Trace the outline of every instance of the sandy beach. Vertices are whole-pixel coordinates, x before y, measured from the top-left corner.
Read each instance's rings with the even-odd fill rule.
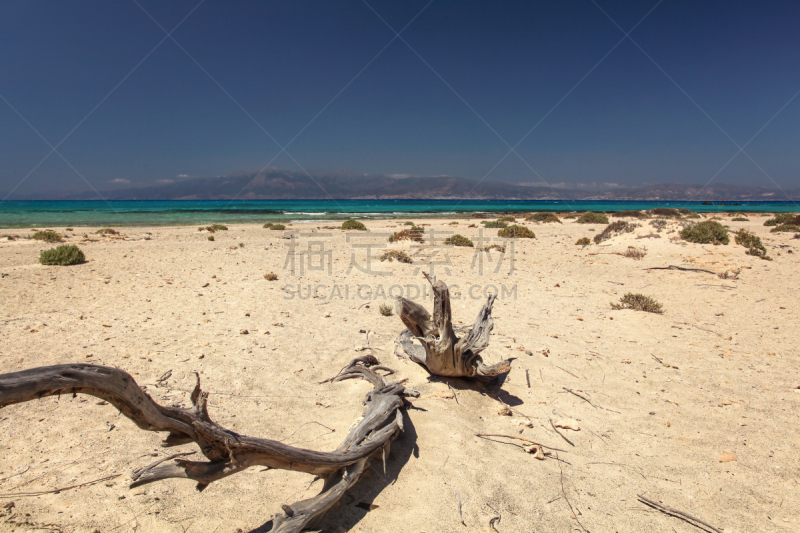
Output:
[[[748,255],[741,245],[689,244],[678,237],[676,220],[659,232],[644,219],[634,231],[582,248],[575,240],[602,232],[605,224],[523,222],[537,237],[506,243],[506,253],[455,247],[421,247],[408,240],[387,244],[388,235],[407,228],[403,220],[365,220],[369,233],[340,230],[338,223],[293,224],[295,239],[257,225],[233,225],[212,234],[195,226],[117,228],[119,235],[98,235],[95,228],[53,228],[85,252],[87,263],[66,267],[39,265],[39,251],[53,246],[29,239],[5,240],[4,235],[29,235],[27,230],[0,230],[0,368],[3,373],[59,363],[91,363],[123,368],[161,405],[187,405],[197,371],[209,398],[210,417],[234,431],[316,450],[335,450],[363,409],[362,400],[372,386],[360,380],[321,384],[358,355],[371,353],[421,394],[404,413],[405,431],[394,443],[384,468],[378,461],[323,520],[324,532],[419,532],[491,531],[506,532],[698,532],[698,528],[637,502],[637,494],[694,516],[727,533],[800,531],[800,354],[798,349],[800,241],[763,225],[765,216],[751,214],[743,223],[719,216],[732,232],[744,227],[762,238],[772,262]],[[167,480],[129,490],[130,471],[173,453],[198,449],[191,444],[168,450],[159,446],[164,435],[141,430],[104,401],[82,395],[47,398],[0,409],[0,531],[235,533],[260,530],[283,505],[317,494],[322,483],[303,473],[253,468],[214,483],[200,493],[189,480]],[[431,256],[435,275],[452,287],[455,324],[471,325],[489,292],[498,291],[491,342],[483,357],[489,364],[513,357],[511,373],[493,385],[433,377],[422,367],[395,355],[395,340],[404,327],[397,315],[382,316],[379,308],[400,294],[424,300]],[[450,232],[498,245],[497,230],[482,230],[479,218],[413,220],[442,239]],[[610,308],[627,292],[647,294],[663,305],[664,314]],[[523,441],[477,434],[508,435],[542,443],[551,454],[540,460],[522,449]],[[404,250],[415,259],[413,265],[378,260],[386,250]],[[641,261],[620,255],[630,246],[647,248]],[[672,265],[711,272],[655,269]],[[550,422],[575,427],[554,430]]]

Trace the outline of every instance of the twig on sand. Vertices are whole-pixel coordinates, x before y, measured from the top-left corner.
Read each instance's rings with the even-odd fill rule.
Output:
[[[653,501],[639,494],[637,497],[640,502],[661,512],[682,520],[698,528],[708,532],[719,533],[723,533],[721,530],[689,514]]]
[[[562,495],[564,498],[572,514],[572,518],[574,518],[584,533],[589,533],[587,529],[583,525],[578,518],[578,516],[573,507],[571,503],[567,497],[564,487],[563,478],[563,469],[559,462],[560,476],[560,482]]]
[[[538,446],[552,450],[559,451],[567,453],[567,450],[560,449],[534,441],[521,437],[509,435],[501,434],[475,434],[475,436],[480,438],[495,437],[500,437],[514,439],[529,443]]]
[[[48,494],[56,494],[68,490],[96,484],[105,481],[119,477],[122,474],[116,474],[91,481],[79,484],[46,491],[30,492],[6,493],[0,494],[0,498],[36,496]]]
[[[574,395],[579,398],[590,404],[592,407],[597,408],[589,399],[584,396],[580,394],[579,394],[571,389],[564,387],[562,387],[563,390]]]
[[[569,444],[574,447],[576,445],[571,441],[564,435],[560,432],[558,430],[555,426],[552,420],[553,419],[549,419],[550,424],[553,430],[563,439]]]
[[[527,368],[525,371],[526,376],[527,386],[529,388],[531,387],[530,382],[529,371]]]
[[[462,511],[462,502],[461,498],[460,493],[457,489],[454,489],[457,495],[458,501],[457,510],[459,518],[460,523],[466,527],[466,525],[463,518]]]
[[[645,270],[676,270],[683,271],[700,272],[712,274],[715,274],[715,272],[703,269],[691,268],[682,267],[674,265],[670,265],[666,267],[653,267],[642,269]]]

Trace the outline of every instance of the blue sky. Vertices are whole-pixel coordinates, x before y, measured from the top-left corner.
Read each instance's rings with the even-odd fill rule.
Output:
[[[0,4],[0,191],[87,190],[156,183],[188,176],[212,176],[265,165],[293,170],[348,169],[361,173],[459,176],[477,179],[556,184],[726,183],[786,188],[799,186],[800,150],[800,2],[558,0],[542,2],[415,1],[259,2],[116,0],[67,2],[6,0]]]

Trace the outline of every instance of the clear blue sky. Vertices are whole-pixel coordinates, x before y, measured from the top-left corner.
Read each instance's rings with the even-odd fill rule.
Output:
[[[800,43],[800,2],[720,0],[611,1],[571,0],[499,2],[436,0],[384,1],[372,0],[255,2],[120,0],[76,1],[3,0],[0,13],[0,191],[83,190],[109,188],[189,176],[212,176],[264,165],[290,169],[350,169],[360,173],[441,175],[516,182],[641,184],[663,182],[696,183],[714,182],[797,188],[800,163],[800,95]],[[33,128],[59,151],[54,154]],[[398,31],[409,24],[398,39],[388,25]]]

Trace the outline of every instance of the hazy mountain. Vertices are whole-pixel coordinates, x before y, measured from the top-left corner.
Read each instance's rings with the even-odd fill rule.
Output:
[[[279,169],[239,171],[223,177],[191,178],[160,185],[101,191],[104,198],[110,200],[292,199],[514,199],[537,200],[562,199],[585,200],[682,200],[715,201],[783,200],[800,198],[800,188],[783,191],[773,189],[715,184],[703,188],[698,185],[662,184],[631,188],[616,187],[597,190],[557,188],[484,181],[446,176],[418,177],[405,177],[357,174],[347,171],[316,171],[309,174]],[[76,194],[38,194],[35,199],[97,199],[96,193],[87,192]]]

